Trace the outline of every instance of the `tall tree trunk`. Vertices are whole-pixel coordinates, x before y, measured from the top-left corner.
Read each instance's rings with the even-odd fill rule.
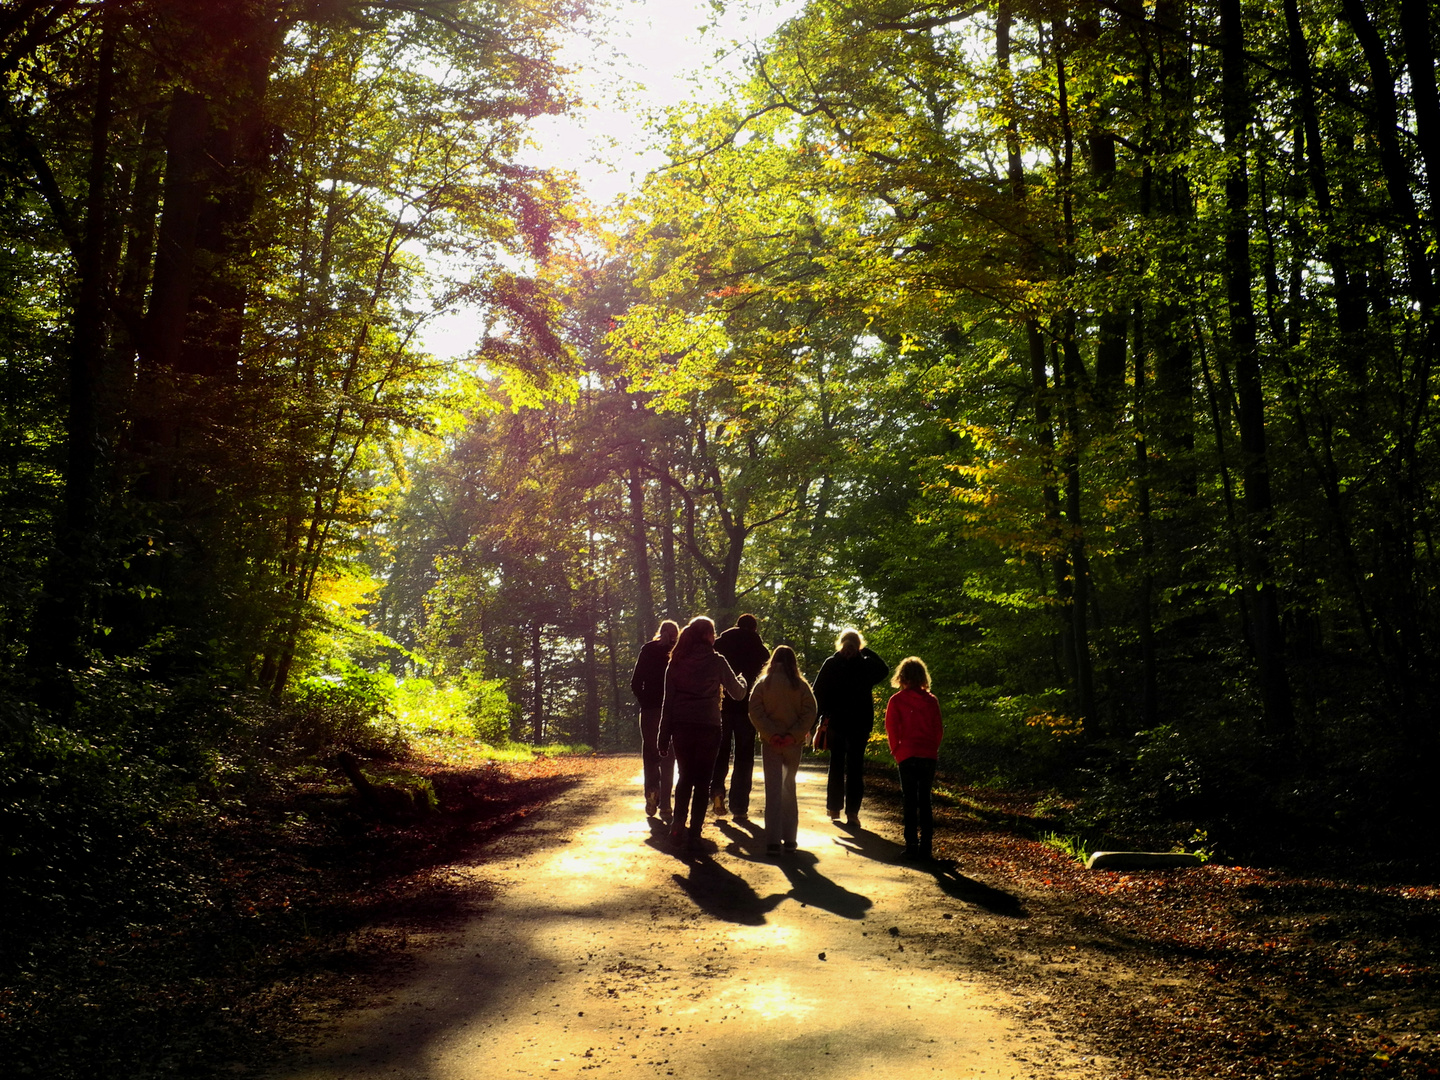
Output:
[[[660,489],[660,515],[662,524],[660,530],[662,577],[665,600],[665,617],[676,621],[683,620],[675,537],[675,515],[672,492],[668,484],[662,483]]]
[[[1334,283],[1342,367],[1354,383],[1364,384],[1367,362],[1363,338],[1368,316],[1363,296],[1353,280],[1344,246],[1339,239],[1320,128],[1313,73],[1297,0],[1284,0],[1284,7],[1290,68],[1297,90],[1300,130],[1307,175],[1324,234],[1323,251]]]
[[[1155,358],[1153,394],[1149,407],[1155,444],[1169,465],[1167,478],[1184,501],[1198,496],[1198,474],[1195,459],[1196,414],[1194,397],[1195,367],[1191,317],[1182,304],[1166,300],[1158,305],[1149,337]],[[1157,71],[1161,114],[1156,155],[1167,161],[1179,160],[1187,146],[1187,126],[1193,113],[1192,72],[1182,0],[1157,0],[1152,37],[1158,56]],[[1154,187],[1156,213],[1178,220],[1191,218],[1192,210],[1188,181],[1183,168],[1166,168],[1156,179]]]
[[[1144,730],[1153,729],[1159,722],[1158,675],[1154,628],[1154,525],[1151,514],[1151,484],[1146,433],[1149,423],[1147,411],[1147,384],[1144,304],[1137,301],[1134,312],[1134,375],[1136,482],[1141,539],[1141,566],[1137,620],[1141,665],[1140,721]]]
[[[1062,312],[1056,319],[1061,356],[1056,384],[1062,385],[1066,431],[1061,444],[1060,467],[1065,479],[1066,532],[1070,561],[1070,630],[1074,661],[1075,685],[1081,718],[1091,723],[1096,717],[1092,660],[1088,635],[1090,616],[1090,584],[1082,508],[1080,460],[1086,436],[1080,402],[1085,390],[1085,373],[1077,339],[1077,316],[1073,309]],[[1068,277],[1076,272],[1073,188],[1074,178],[1074,137],[1069,104],[1065,44],[1067,33],[1064,22],[1055,22],[1057,99],[1061,137],[1060,184],[1061,188],[1064,247],[1061,272]]]
[[[1024,322],[1035,436],[1041,455],[1044,478],[1042,494],[1047,533],[1058,549],[1061,535],[1059,492],[1055,476],[1055,441],[1045,340],[1038,317],[1032,314]],[[1028,272],[1039,273],[1040,256],[1026,208],[1027,195],[1011,75],[1011,43],[1012,15],[1008,0],[1000,5],[996,28],[996,57],[1003,79],[1002,96],[1006,119],[1007,173],[1012,196],[1017,205],[1023,264]],[[1068,596],[1066,560],[1058,551],[1046,560],[1058,596]],[[1052,635],[1052,651],[1065,659],[1065,669],[1074,675],[1068,629]]]
[[[600,696],[596,643],[597,629],[593,613],[588,613],[583,636],[584,658],[584,692],[585,698],[582,739],[593,750],[598,749],[600,740]]]
[[[656,621],[647,532],[644,513],[644,480],[640,463],[637,459],[631,464],[628,475],[628,486],[632,557],[636,587],[636,643],[642,643],[651,637]]]
[[[1115,397],[1123,386],[1126,366],[1127,334],[1127,313],[1120,296],[1112,296],[1099,317],[1095,356],[1095,384],[1096,396],[1109,414],[1116,404]],[[1102,201],[1113,190],[1117,169],[1116,140],[1110,129],[1110,115],[1091,92],[1086,95],[1085,112],[1089,119],[1086,138],[1091,172],[1095,191]],[[1077,37],[1090,51],[1090,63],[1098,63],[1102,33],[1099,4],[1092,0],[1085,0],[1076,27]],[[1103,245],[1095,263],[1095,275],[1100,280],[1116,280],[1117,258]],[[1113,227],[1114,216],[1102,210],[1093,226],[1100,234]]]
[[[1242,473],[1244,479],[1245,541],[1253,595],[1251,637],[1256,656],[1266,731],[1274,735],[1288,734],[1294,723],[1276,584],[1268,552],[1272,506],[1257,325],[1253,297],[1253,272],[1250,259],[1250,220],[1247,148],[1250,119],[1249,80],[1245,52],[1240,0],[1220,0],[1220,28],[1222,55],[1222,125],[1227,158],[1225,186],[1226,216],[1224,247],[1231,364],[1235,370]]]
[[[542,635],[543,626],[537,617],[531,624],[530,646],[532,673],[532,704],[531,742],[536,745],[543,744],[545,736],[545,710],[546,706],[543,640]]]
[[[67,709],[73,702],[67,673],[78,666],[93,599],[90,582],[100,554],[93,550],[100,463],[100,398],[104,391],[107,332],[110,316],[109,273],[105,261],[110,205],[107,177],[110,169],[109,147],[115,85],[115,38],[119,31],[118,5],[112,1],[104,7],[91,124],[85,212],[78,245],[74,253],[76,285],[70,346],[67,358],[68,391],[63,506],[53,554],[45,571],[46,586],[36,613],[27,662],[55,700]]]

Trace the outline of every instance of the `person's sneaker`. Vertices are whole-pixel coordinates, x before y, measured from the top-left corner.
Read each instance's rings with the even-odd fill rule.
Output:
[[[662,822],[667,824],[671,822],[673,817],[673,812],[671,806],[667,805],[662,805],[659,809],[659,816]]]
[[[749,822],[750,820],[747,810],[736,810],[732,808],[731,817],[734,822],[738,823]]]
[[[718,793],[713,796],[712,805],[714,814],[718,817],[724,816],[726,813],[724,794]]]
[[[785,841],[783,845],[784,854],[789,855],[794,855],[797,851],[797,843],[794,841]]]
[[[841,809],[837,807],[827,808],[827,816],[833,821],[838,821],[842,815]]]
[[[860,827],[860,820],[857,812],[846,813],[845,822],[848,827]]]
[[[656,816],[659,802],[658,797],[658,793],[654,791],[648,791],[646,794],[645,810],[647,818]]]
[[[778,856],[782,854],[783,849],[781,844],[769,843],[766,847],[766,852],[767,856]]]

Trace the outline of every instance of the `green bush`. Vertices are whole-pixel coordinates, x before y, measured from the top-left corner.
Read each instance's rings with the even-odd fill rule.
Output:
[[[483,678],[473,672],[464,672],[458,680],[449,684],[439,684],[423,678],[409,678],[397,684],[395,697],[396,711],[402,724],[411,731],[471,738],[495,747],[508,744],[513,708],[501,680]]]
[[[273,734],[274,749],[299,757],[330,754],[346,748],[371,756],[395,756],[406,743],[396,719],[396,681],[387,674],[371,672],[347,662],[332,662],[324,671],[302,679],[291,692]]]
[[[1058,693],[1006,696],[995,696],[992,690],[973,685],[948,692],[941,700],[945,735],[940,754],[941,766],[949,772],[975,781],[1030,784],[1051,781],[1069,767],[1077,752],[1080,739],[1080,727],[1067,716]]]

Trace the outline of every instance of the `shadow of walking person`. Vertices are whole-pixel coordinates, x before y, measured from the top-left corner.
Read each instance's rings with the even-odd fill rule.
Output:
[[[1019,897],[1003,890],[992,887],[962,874],[953,860],[935,860],[930,862],[915,864],[915,868],[932,874],[941,890],[953,898],[980,908],[992,914],[1013,918],[1028,918],[1028,913]]]
[[[883,862],[898,862],[904,850],[903,846],[875,833],[860,827],[847,828],[846,834],[838,836],[835,842],[842,849],[852,854]]]
[[[940,889],[953,898],[1005,917],[1025,918],[1029,915],[1019,898],[1010,893],[992,887],[961,874],[953,860],[932,860],[934,861],[908,863],[913,869],[933,875]],[[902,845],[863,829],[853,829],[846,835],[837,839],[837,846],[854,854],[885,862],[901,862],[904,849]]]
[[[758,858],[763,850],[765,842],[763,826],[752,822],[746,822],[743,826],[731,823],[717,822],[717,830],[731,842],[727,850],[751,859]]]
[[[762,898],[746,880],[709,858],[698,858],[691,861],[688,876],[672,875],[678,885],[702,911],[717,919],[743,925],[757,926],[767,923],[766,915],[780,904],[788,894],[778,893]]]
[[[792,886],[789,896],[803,904],[824,910],[846,919],[861,919],[874,903],[869,897],[851,891],[818,872],[818,858],[810,852],[798,852],[779,860],[778,865]]]

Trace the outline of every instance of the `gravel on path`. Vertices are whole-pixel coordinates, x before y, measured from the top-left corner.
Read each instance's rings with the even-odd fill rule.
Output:
[[[800,852],[769,859],[759,822],[707,821],[707,853],[692,856],[675,850],[659,821],[646,821],[638,760],[633,774],[592,778],[519,829],[449,869],[488,898],[465,921],[417,952],[405,976],[360,1007],[329,1018],[328,1033],[301,1058],[269,1073],[272,1080],[368,1080],[373,1077],[460,1080],[503,1077],[745,1077],[943,1077],[959,1080],[1087,1080],[1104,1075],[1107,1064],[1055,1031],[1024,1019],[1035,1004],[966,966],[964,934],[975,920],[1024,920],[1022,900],[951,867],[916,869],[899,861],[898,823],[871,810],[858,830],[833,825],[823,814],[823,773],[802,771]]]

